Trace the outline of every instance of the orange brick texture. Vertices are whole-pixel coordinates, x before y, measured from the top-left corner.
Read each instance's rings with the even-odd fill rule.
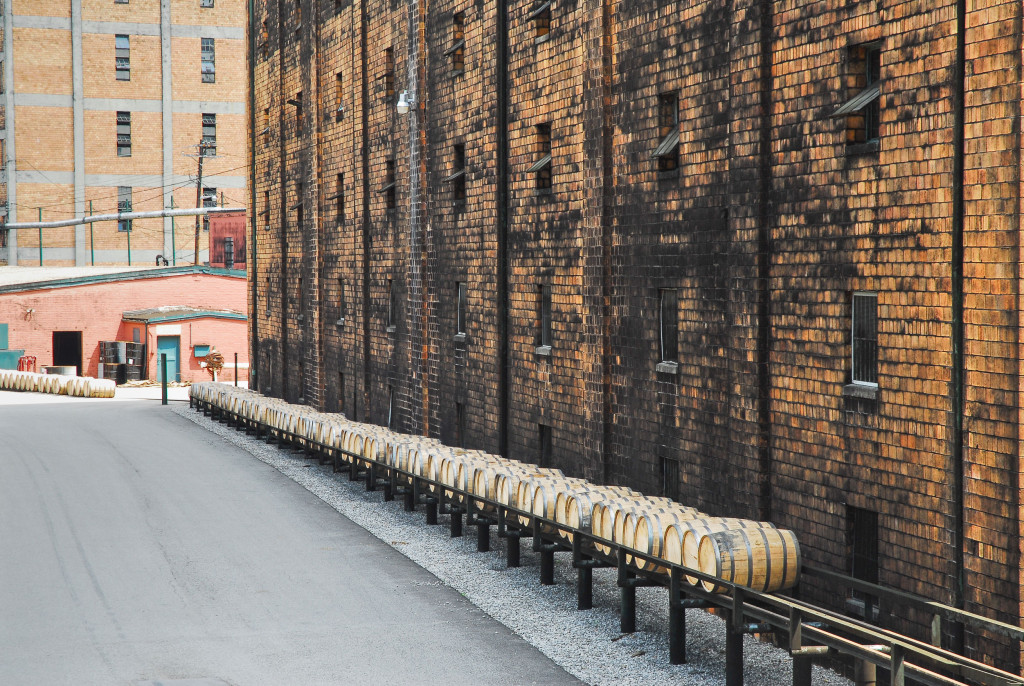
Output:
[[[572,474],[663,493],[665,465],[679,464],[679,498],[713,514],[765,518],[798,531],[807,564],[850,572],[849,507],[878,513],[878,582],[1017,625],[1021,622],[1022,295],[1020,214],[1021,6],[1000,0],[973,3],[958,17],[957,2],[699,1],[680,7],[593,0],[551,4],[549,32],[541,39],[530,2],[507,4],[507,51],[496,41],[503,6],[445,0],[427,6],[378,0],[258,0],[255,12],[254,187],[257,247],[252,324],[260,390],[364,420],[533,461],[541,457],[540,424],[551,428],[551,462]],[[852,118],[831,116],[854,93],[857,46],[881,46],[878,142],[850,145]],[[878,390],[868,399],[850,393],[852,293],[878,293]],[[1021,645],[946,625],[942,640],[970,654],[1018,670]],[[659,120],[660,95],[678,98],[679,168],[663,171],[652,153],[664,136]],[[659,292],[678,292],[678,367],[660,365]],[[538,350],[539,287],[552,288],[552,354]],[[893,607],[885,624],[930,640],[930,619]],[[542,156],[541,125],[550,125],[551,189],[540,189],[531,166]],[[800,591],[808,599],[843,608],[846,597],[810,578]],[[456,283],[467,283],[466,336],[456,336]],[[415,114],[396,114],[397,92],[416,90]],[[457,195],[456,145],[464,149],[465,199]],[[462,70],[454,58],[456,12],[463,21]]]

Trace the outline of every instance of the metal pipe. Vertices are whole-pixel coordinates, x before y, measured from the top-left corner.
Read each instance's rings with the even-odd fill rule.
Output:
[[[100,214],[70,219],[44,222],[19,222],[7,224],[6,228],[15,230],[24,229],[34,229],[57,228],[104,221],[114,221],[181,216],[189,216],[237,212],[245,212],[246,208],[242,207],[226,208],[189,208],[140,212],[131,212]]]

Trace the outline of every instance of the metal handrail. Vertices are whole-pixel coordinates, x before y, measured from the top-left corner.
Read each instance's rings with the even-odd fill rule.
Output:
[[[619,568],[621,586],[626,554],[667,570],[668,574],[646,569],[628,568],[628,573],[671,589],[680,586],[679,579],[686,575],[728,589],[727,593],[709,593],[699,585],[680,588],[680,597],[670,597],[670,606],[678,607],[685,596],[695,596],[705,603],[729,611],[731,631],[741,633],[763,633],[770,631],[802,636],[843,655],[854,657],[933,686],[962,686],[973,683],[989,686],[1024,686],[1024,678],[930,644],[779,593],[763,593],[634,549],[593,534],[406,470],[248,418],[207,401],[190,397],[190,403],[254,428],[257,432],[276,433],[280,440],[332,458],[347,457],[352,470],[362,464],[371,470],[366,477],[376,479],[373,468],[383,468],[391,477],[384,485],[397,486],[398,475],[408,479],[413,490],[422,494],[423,484],[436,487],[437,503],[461,510],[475,518],[527,533],[533,537],[535,551],[543,545],[576,555],[586,540],[589,544],[584,556]],[[901,592],[804,565],[802,572],[852,584],[855,588],[917,607],[924,608],[1016,639],[1024,634],[1019,628]],[[544,533],[543,528],[572,532],[574,543]],[[470,511],[476,501],[494,509],[492,513]],[[461,506],[445,496],[446,490],[465,498]],[[606,546],[613,552],[605,554],[594,544]],[[529,525],[523,526],[517,518],[528,517]],[[757,625],[746,624],[746,617],[759,621]]]

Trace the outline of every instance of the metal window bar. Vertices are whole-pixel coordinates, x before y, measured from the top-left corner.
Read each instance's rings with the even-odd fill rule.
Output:
[[[661,289],[660,294],[660,344],[661,360],[673,362],[678,359],[678,298],[676,289]]]

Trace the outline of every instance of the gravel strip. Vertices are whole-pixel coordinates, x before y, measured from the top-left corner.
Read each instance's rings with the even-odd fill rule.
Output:
[[[701,610],[687,610],[687,665],[669,665],[667,596],[663,588],[637,588],[637,632],[625,635],[619,633],[618,594],[615,569],[594,569],[593,610],[576,611],[576,574],[568,554],[555,555],[555,586],[539,585],[540,555],[533,553],[528,539],[522,539],[521,568],[505,568],[505,539],[499,538],[492,527],[491,552],[477,553],[475,527],[466,527],[463,538],[450,538],[449,516],[438,515],[439,526],[426,526],[422,509],[407,514],[398,500],[384,504],[381,492],[367,492],[362,481],[350,482],[347,474],[333,474],[330,467],[306,460],[298,451],[280,449],[205,417],[202,413],[179,405],[171,410],[207,429],[280,471],[348,518],[425,569],[533,645],[574,676],[590,684],[650,686],[684,684],[694,686],[725,684],[725,625],[722,619]],[[745,685],[773,686],[792,682],[792,663],[786,652],[746,635],[745,640]],[[848,686],[851,682],[830,670],[814,666],[813,682],[826,686]]]

